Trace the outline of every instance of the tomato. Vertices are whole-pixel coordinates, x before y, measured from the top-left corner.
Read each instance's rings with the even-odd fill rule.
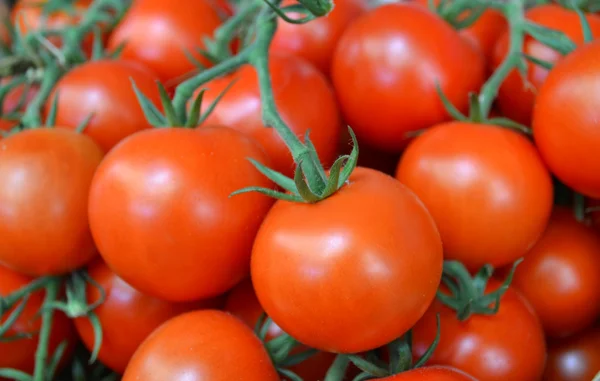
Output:
[[[438,84],[451,103],[466,113],[468,106],[468,93],[478,90],[484,79],[485,67],[483,55],[440,18],[423,7],[415,4],[389,4],[376,8],[360,17],[346,29],[339,42],[334,54],[332,66],[332,78],[344,118],[357,134],[359,141],[382,150],[398,152],[406,145],[408,132],[426,128],[450,118],[435,90]]]
[[[481,380],[492,381],[500,380],[523,381],[531,381],[540,380],[544,369],[546,354],[544,332],[534,311],[524,298],[514,288],[509,288],[501,298],[499,311],[494,315],[473,315],[463,323],[457,319],[455,311],[443,306],[437,299],[413,329],[413,352],[415,356],[421,357],[431,344],[436,334],[436,315],[440,314],[440,341],[428,363],[455,367]],[[493,291],[501,285],[499,281],[492,279],[488,283],[487,291]]]
[[[497,100],[502,113],[507,117],[526,125],[530,125],[537,91],[545,81],[549,71],[540,66],[528,63],[527,79],[528,83],[524,82],[517,70],[512,71],[500,87]],[[583,43],[583,34],[581,25],[577,14],[558,5],[548,4],[532,8],[526,12],[526,18],[533,22],[549,28],[561,31],[578,44]],[[524,53],[551,63],[557,62],[561,57],[559,53],[537,41],[530,36],[526,36],[523,48]],[[508,32],[505,32],[498,40],[494,53],[494,67],[499,66],[508,52],[509,40]],[[600,36],[600,17],[595,15],[587,15],[586,17],[590,25],[594,37]]]
[[[596,230],[600,230],[600,199],[587,199],[586,202],[586,207],[591,209],[592,210],[588,213],[591,224]]]
[[[548,349],[548,359],[543,381],[591,381],[600,369],[600,331],[600,327],[593,328],[571,337],[550,343]]]
[[[340,135],[341,123],[335,96],[324,75],[304,60],[292,56],[272,55],[270,59],[270,71],[276,105],[281,116],[295,134],[301,137],[309,130],[311,139],[323,163],[329,165],[336,159],[336,145]],[[203,102],[205,110],[234,79],[235,83],[228,91],[207,120],[207,125],[220,124],[241,131],[258,141],[273,161],[272,168],[292,177],[295,166],[291,155],[284,142],[274,128],[265,128],[262,119],[259,86],[255,70],[249,66],[245,66],[232,75],[214,80],[205,85],[207,89]]]
[[[151,332],[167,320],[186,312],[203,308],[218,308],[220,303],[218,299],[210,299],[202,301],[185,303],[171,303],[143,294],[130,286],[109,269],[103,261],[96,261],[88,268],[89,275],[104,289],[106,296],[105,302],[94,310],[100,321],[103,330],[102,345],[98,357],[100,361],[115,371],[122,374],[135,351]],[[87,318],[77,318],[75,323],[78,333],[86,347],[91,351],[95,342],[92,326]],[[87,297],[90,304],[100,300],[101,294],[97,287],[88,286]]]
[[[37,84],[30,85],[28,88],[25,84],[16,86],[7,93],[3,100],[2,105],[2,114],[7,114],[15,112],[24,112],[27,106],[31,101],[35,97],[39,90],[39,88]],[[8,79],[0,80],[0,85],[4,85]]]
[[[329,75],[333,53],[338,41],[346,27],[360,15],[367,11],[367,0],[336,0],[334,9],[327,16],[321,17],[307,24],[297,25],[280,20],[270,48],[274,51],[297,55],[307,60],[324,73]],[[298,4],[298,0],[285,0],[281,5],[286,6]],[[303,15],[296,13],[287,13],[290,18],[301,19]]]
[[[39,291],[32,294],[27,301],[24,309],[19,317],[9,330],[2,336],[6,338],[19,334],[31,334],[31,337],[12,341],[0,341],[0,368],[13,368],[31,374],[34,368],[34,358],[38,343],[41,320],[38,314],[44,300],[44,291]],[[62,342],[66,341],[68,345],[60,363],[61,367],[67,363],[73,352],[75,345],[75,332],[69,319],[62,312],[54,312],[49,344],[49,355],[51,356]],[[34,279],[18,274],[0,265],[0,297],[5,297],[30,283]],[[0,320],[3,324],[14,309],[5,313]]]
[[[600,146],[600,131],[598,125],[600,98],[593,96],[587,90],[600,83],[597,77],[600,73],[600,41],[579,48],[556,65],[540,90],[534,112],[533,130],[535,141],[543,158],[556,177],[568,186],[588,196],[600,198],[600,161],[597,151]],[[560,107],[561,113],[555,108]]]
[[[231,315],[217,310],[205,310],[186,313],[170,320],[153,332],[142,344],[135,353],[124,374],[123,381],[142,380],[146,381],[165,380],[175,381],[194,380],[229,381],[234,380],[255,381],[278,381],[279,377],[262,343],[246,325]]]
[[[308,346],[325,351],[341,353],[357,353],[381,346],[402,335],[419,319],[433,299],[441,276],[442,250],[439,234],[431,217],[423,205],[412,192],[391,177],[377,171],[359,167],[350,178],[350,182],[334,195],[316,204],[302,204],[283,201],[277,201],[260,228],[253,247],[251,269],[252,278],[257,296],[266,313],[286,332]]]
[[[477,381],[475,378],[463,372],[453,368],[441,366],[431,366],[416,369],[380,379],[382,381]]]
[[[570,335],[591,325],[600,314],[600,238],[595,231],[576,220],[570,209],[556,208],[545,233],[526,256],[524,262],[518,267],[512,284],[520,290],[537,312],[547,335],[554,337],[562,337]]]
[[[56,124],[67,128],[74,129],[92,115],[84,133],[94,139],[106,153],[121,140],[137,131],[152,127],[146,119],[132,87],[130,80],[135,81],[136,85],[158,108],[161,104],[157,84],[158,78],[148,70],[137,63],[117,60],[101,60],[88,62],[75,68],[60,79],[48,100],[47,110],[50,109],[54,96],[58,95],[58,105],[56,117]]]
[[[7,132],[11,130],[17,123],[11,120],[4,119],[0,119],[0,131]]]
[[[210,63],[202,55],[197,52],[197,48],[204,48],[203,37],[212,37],[214,31],[221,23],[218,8],[209,2],[203,0],[191,1],[172,1],[167,8],[162,0],[136,0],[121,22],[114,30],[108,42],[108,47],[112,50],[122,43],[126,43],[120,57],[124,59],[133,59],[141,62],[158,74],[162,81],[172,80],[185,74],[195,69],[195,64],[187,58],[186,51],[207,67]]]
[[[111,151],[100,166],[93,180],[89,200],[90,226],[99,251],[111,269],[125,281],[143,293],[171,301],[184,301],[201,299],[219,295],[231,288],[248,274],[252,243],[259,226],[273,202],[271,198],[253,192],[229,198],[232,192],[248,186],[274,187],[272,183],[260,174],[246,158],[251,158],[268,165],[267,158],[256,142],[231,129],[215,127],[206,127],[198,130],[178,128],[144,130],[129,137]]]
[[[433,216],[440,231],[444,248],[445,258],[462,261],[470,270],[475,270],[488,263],[497,266],[507,265],[522,256],[534,245],[545,229],[552,209],[553,193],[551,178],[533,145],[521,134],[502,127],[458,122],[452,122],[438,125],[426,131],[411,143],[400,160],[395,176],[421,199]]]
[[[37,276],[64,274],[84,265],[97,254],[88,225],[88,194],[93,175],[102,158],[102,151],[90,138],[67,130],[48,128],[39,128],[21,132],[0,141],[0,227],[0,264],[25,274]]]

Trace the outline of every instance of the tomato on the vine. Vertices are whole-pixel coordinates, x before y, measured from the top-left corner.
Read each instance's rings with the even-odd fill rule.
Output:
[[[22,131],[0,141],[0,226],[0,264],[25,274],[38,276],[63,274],[84,265],[97,254],[89,228],[88,217],[88,196],[92,177],[102,158],[102,150],[88,137],[69,130],[51,128],[40,128]]]
[[[382,346],[404,334],[422,315],[433,299],[440,280],[442,265],[442,248],[439,235],[432,218],[418,198],[407,188],[388,175],[369,169],[359,167],[355,170],[348,183],[332,196],[315,204],[311,204],[277,201],[262,224],[255,241],[252,253],[251,274],[257,296],[266,313],[286,332],[308,346],[325,351],[344,353],[357,353]]]
[[[548,350],[548,358],[546,368],[543,379],[545,381],[591,381],[600,369],[600,326],[597,326],[565,339],[560,340],[549,343]]]
[[[279,114],[293,132],[301,138],[310,129],[310,139],[316,148],[319,157],[326,167],[336,159],[337,145],[342,125],[334,93],[323,74],[309,63],[298,57],[273,54],[270,57],[270,71],[275,101]],[[247,65],[232,75],[216,79],[206,84],[207,89],[203,102],[206,109],[232,81],[236,81],[219,102],[213,112],[206,121],[207,125],[223,125],[240,131],[250,136],[260,143],[272,160],[272,168],[292,177],[295,166],[293,159],[285,143],[274,128],[265,128],[262,117],[259,87],[256,71],[251,66]]]
[[[251,249],[258,228],[273,202],[271,198],[255,193],[251,193],[230,197],[232,192],[248,186],[273,187],[272,183],[259,173],[247,159],[252,158],[268,166],[267,157],[256,142],[232,129],[217,127],[204,127],[199,129],[171,128],[143,130],[127,138],[109,152],[94,177],[89,198],[90,226],[100,254],[115,273],[141,292],[170,301],[188,301],[216,296],[223,293],[248,275]]]
[[[335,51],[332,66],[332,78],[344,118],[357,134],[359,141],[382,150],[397,152],[403,148],[408,140],[407,132],[423,129],[451,118],[436,91],[438,85],[447,98],[461,111],[466,112],[468,107],[468,94],[479,89],[485,77],[484,55],[442,19],[418,4],[389,4],[374,9],[361,16],[348,27],[342,36]]]
[[[545,81],[549,71],[541,66],[528,62],[526,83],[516,69],[511,72],[500,87],[497,100],[499,108],[506,117],[526,125],[530,125],[537,91]],[[555,30],[562,32],[577,44],[584,43],[583,30],[577,13],[555,4],[547,4],[531,8],[525,14],[526,18],[530,21]],[[563,57],[556,51],[527,35],[524,42],[523,51],[526,54],[553,64]],[[498,40],[494,53],[494,67],[498,67],[508,52],[509,44],[509,33],[505,32]],[[586,17],[594,37],[600,36],[600,17],[589,13]]]
[[[215,30],[222,22],[218,9],[215,5],[205,0],[183,1],[171,1],[166,7],[163,0],[136,0],[123,19],[115,29],[108,41],[108,48],[114,49],[124,42],[125,45],[120,57],[124,59],[133,59],[141,62],[158,74],[162,81],[174,80],[196,69],[196,65],[188,58],[188,54],[205,66],[209,66],[210,62],[196,50],[204,48],[203,37],[212,37]]]
[[[477,381],[475,378],[457,369],[443,366],[429,366],[408,371],[380,379],[382,381]]]
[[[127,381],[141,380],[148,381],[175,381],[198,380],[223,381],[241,380],[248,381],[279,381],[278,375],[263,344],[245,324],[230,314],[214,310],[206,310],[185,313],[166,322],[151,334],[140,346],[129,363],[122,380]]]
[[[536,381],[541,379],[546,359],[545,337],[542,327],[533,309],[524,298],[514,288],[509,288],[501,298],[498,313],[491,315],[472,315],[465,321],[458,320],[455,311],[443,305],[437,299],[413,329],[413,352],[415,356],[421,357],[432,343],[436,335],[437,314],[440,318],[440,341],[428,363],[456,367],[480,380],[493,381]],[[500,286],[500,282],[490,278],[486,290],[490,292],[495,290]]]
[[[600,99],[593,90],[600,84],[600,40],[582,46],[560,61],[550,73],[544,84],[540,89],[535,106],[532,126],[536,145],[548,166],[558,179],[576,191],[590,197],[600,198],[600,156],[597,151],[600,146],[600,129],[597,124],[600,117]]]
[[[545,229],[552,210],[553,192],[551,177],[535,148],[527,138],[519,133],[502,127],[462,122],[451,122],[432,127],[413,140],[402,156],[397,169],[396,177],[420,198],[434,217],[442,238],[445,258],[459,260],[473,271],[488,263],[497,266],[507,265],[522,256],[534,245]]]
[[[137,131],[151,127],[144,114],[133,89],[131,81],[132,79],[140,91],[159,108],[161,103],[157,85],[158,78],[146,68],[136,62],[117,60],[99,60],[88,62],[76,67],[61,78],[55,86],[46,106],[46,112],[50,111],[54,98],[57,97],[56,121],[57,126],[74,129],[89,119],[83,133],[89,136],[106,152],[123,139]]]
[[[130,359],[138,347],[155,329],[168,320],[183,313],[195,310],[209,308],[218,308],[221,303],[219,299],[210,299],[202,301],[183,303],[173,303],[165,301],[143,294],[126,283],[107,267],[105,263],[99,260],[89,266],[88,273],[97,284],[104,290],[106,297],[105,301],[94,310],[102,326],[102,344],[97,358],[113,370],[122,375]],[[95,339],[92,326],[87,316],[75,320],[75,326],[85,346],[91,351],[94,347]],[[100,290],[91,284],[87,289],[87,299],[90,304],[97,302],[101,296]]]

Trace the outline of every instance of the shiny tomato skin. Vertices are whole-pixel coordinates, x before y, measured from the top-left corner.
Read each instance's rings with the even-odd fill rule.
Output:
[[[330,71],[332,56],[338,41],[347,26],[360,15],[367,11],[367,0],[336,0],[334,9],[327,15],[305,24],[297,25],[280,20],[270,48],[274,52],[278,52],[300,56],[310,62],[321,71],[328,75]],[[298,0],[283,0],[282,6],[298,4]],[[288,17],[298,19],[304,16],[297,13],[288,13]]]
[[[439,234],[431,217],[423,205],[413,193],[389,176],[377,171],[358,167],[350,178],[350,182],[334,195],[316,204],[301,204],[282,201],[276,202],[261,227],[255,241],[252,254],[251,273],[256,294],[266,313],[286,332],[304,344],[320,350],[339,353],[357,353],[381,346],[402,335],[417,321],[431,303],[440,280],[442,261],[442,249]]]
[[[146,68],[136,62],[117,60],[99,60],[88,62],[73,69],[60,79],[48,101],[46,112],[50,110],[54,96],[58,94],[58,104],[56,118],[56,124],[73,130],[93,114],[83,133],[89,136],[106,152],[124,138],[140,130],[152,127],[146,119],[134,91],[130,81],[133,80],[140,91],[159,108],[161,103],[157,86],[158,78]]]
[[[590,326],[600,314],[600,238],[594,230],[575,219],[572,210],[564,208],[556,208],[553,213],[546,231],[537,243],[527,254],[517,269],[513,279],[513,284],[527,299],[536,311],[548,336],[553,337],[563,337],[571,335]]]
[[[41,327],[41,318],[37,315],[44,301],[44,291],[39,291],[31,294],[20,316],[8,331],[2,336],[7,338],[19,334],[31,334],[31,337],[9,342],[0,342],[0,368],[13,368],[31,374],[34,368],[34,358],[39,339],[39,331]],[[62,312],[54,312],[48,352],[52,354],[63,341],[67,341],[67,346],[60,363],[61,367],[67,364],[75,348],[76,336],[71,322]],[[17,273],[0,265],[0,297],[5,297],[30,283],[33,279]],[[9,310],[0,320],[3,324],[9,315],[14,310]],[[0,380],[5,380],[1,376]]]
[[[54,128],[39,128],[21,132],[4,139],[0,143],[0,228],[0,263],[22,273],[35,276],[64,274],[84,265],[97,255],[89,228],[87,208],[89,190],[93,175],[102,158],[102,150],[88,137],[71,131]]]
[[[491,381],[509,380],[514,381],[540,381],[545,366],[546,354],[544,332],[534,310],[516,290],[510,287],[501,299],[499,311],[494,315],[473,315],[463,322],[459,321],[454,310],[444,306],[437,299],[413,329],[413,354],[418,357],[422,356],[433,341],[436,334],[436,314],[440,315],[440,342],[427,364],[452,366],[465,372],[480,380]],[[499,281],[492,279],[488,283],[487,292],[497,289],[500,285]]]
[[[415,369],[380,379],[380,381],[477,381],[475,378],[461,371],[450,367],[438,366],[429,366]]]
[[[139,61],[156,73],[162,81],[173,80],[195,69],[195,65],[186,57],[186,50],[204,65],[209,66],[209,61],[196,51],[204,48],[203,37],[212,37],[215,30],[222,22],[218,9],[215,5],[203,0],[193,1],[172,1],[167,8],[162,0],[136,0],[121,22],[115,29],[108,41],[108,48],[113,49],[126,42],[125,46],[120,57]]]
[[[229,198],[232,192],[248,186],[260,186],[269,188],[274,185],[258,172],[247,159],[252,158],[268,165],[266,156],[257,143],[237,131],[219,127],[207,127],[197,130],[178,128],[143,130],[124,140],[107,155],[93,180],[89,202],[90,224],[99,252],[111,269],[125,281],[143,293],[171,301],[189,301],[217,296],[232,287],[248,274],[252,242],[260,224],[273,202],[271,198],[253,192]]]
[[[542,156],[550,169],[562,182],[576,191],[590,197],[600,198],[600,158],[597,151],[600,146],[600,130],[598,122],[600,115],[600,98],[591,95],[590,91],[600,84],[600,42],[596,41],[579,48],[558,63],[552,71],[539,92],[534,111],[533,130],[535,142]],[[555,107],[560,107],[560,113]]]
[[[560,340],[549,343],[548,350],[548,359],[543,381],[585,381],[592,380],[600,369],[600,327],[597,326],[565,339]]]
[[[248,381],[280,381],[277,373],[262,343],[246,325],[230,314],[214,310],[204,310],[186,313],[168,321],[152,333],[137,350],[127,368],[122,381],[142,380],[147,381],[175,381],[198,380],[223,381],[241,380]]]
[[[466,113],[468,106],[468,94],[479,89],[485,77],[485,64],[483,55],[439,17],[420,5],[419,4],[389,4],[374,9],[361,16],[348,27],[342,36],[335,51],[332,66],[332,78],[344,119],[353,128],[361,142],[382,150],[398,152],[406,145],[408,132],[423,129],[444,121],[451,119],[437,94],[436,88],[438,83],[446,96],[458,108]]]
[[[342,124],[334,93],[324,75],[307,62],[298,57],[273,54],[270,58],[270,70],[273,90],[278,111],[291,130],[302,139],[306,131],[310,130],[310,138],[315,146],[321,160],[326,166],[332,164],[336,157],[337,152],[336,145],[340,135]],[[258,82],[255,70],[249,66],[245,66],[231,76],[216,79],[206,84],[207,90],[202,101],[205,110],[232,81],[237,80],[221,100],[206,122],[207,125],[218,124],[238,130],[250,136],[260,143],[272,160],[274,169],[292,177],[295,166],[291,155],[284,142],[274,128],[265,128],[263,123]]]
[[[545,81],[549,72],[540,66],[528,62],[527,83],[525,83],[517,70],[512,71],[500,87],[497,101],[502,114],[509,118],[526,125],[530,125],[537,91]],[[526,18],[533,22],[549,28],[561,31],[577,44],[583,43],[583,34],[580,22],[576,13],[555,4],[548,4],[530,8],[526,13]],[[523,48],[524,53],[551,63],[555,63],[563,57],[557,52],[534,39],[530,36],[526,36]],[[498,39],[494,52],[494,67],[498,67],[508,52],[509,40],[508,32],[506,32]],[[592,34],[596,37],[600,36],[600,16],[589,14],[586,17],[591,28]]]
[[[534,146],[523,135],[508,129],[496,126],[459,122],[452,122],[438,125],[426,131],[412,142],[404,153],[397,168],[396,177],[422,200],[434,218],[439,229],[444,247],[445,258],[462,261],[470,270],[475,270],[488,263],[497,266],[507,265],[525,254],[535,243],[545,229],[552,209],[553,193],[551,178]]]
[[[105,302],[94,310],[102,326],[102,344],[98,357],[101,362],[116,372],[122,374],[135,351],[139,346],[155,329],[168,320],[183,313],[204,308],[217,308],[221,305],[219,299],[209,299],[202,301],[183,303],[172,303],[145,295],[130,286],[109,269],[103,261],[99,260],[89,266],[88,271],[89,275],[104,289],[106,296]],[[91,351],[95,344],[94,332],[88,318],[79,318],[74,320],[77,331],[85,346]],[[88,303],[95,303],[100,299],[101,295],[97,287],[90,286],[87,290]]]

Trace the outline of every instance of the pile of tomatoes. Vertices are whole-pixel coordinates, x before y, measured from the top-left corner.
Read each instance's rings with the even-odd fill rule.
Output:
[[[385,0],[322,0],[176,0],[132,0],[122,15],[113,0],[18,0],[0,34],[0,102],[0,380],[329,381],[381,379],[392,381],[590,381],[600,379],[600,18],[590,2],[470,0]]]

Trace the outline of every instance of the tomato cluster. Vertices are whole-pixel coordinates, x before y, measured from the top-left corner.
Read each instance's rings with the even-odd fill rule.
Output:
[[[333,381],[378,379],[393,381],[590,381],[600,374],[600,97],[600,16],[593,13],[595,1],[563,2],[490,1],[232,0],[159,1],[155,0],[18,0],[0,34],[0,380],[90,380]]]

